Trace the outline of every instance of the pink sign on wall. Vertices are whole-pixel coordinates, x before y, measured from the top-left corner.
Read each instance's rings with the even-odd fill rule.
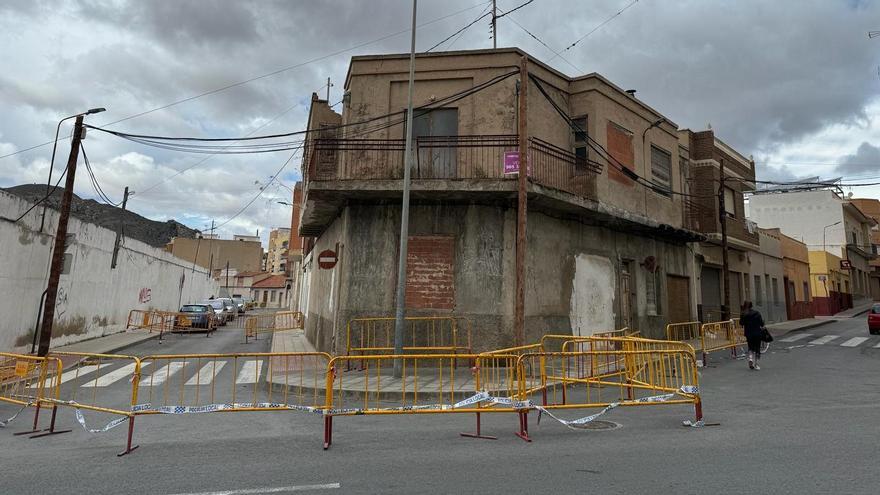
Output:
[[[508,151],[504,153],[504,174],[516,174],[519,172],[520,156],[518,151]],[[531,175],[531,169],[529,166],[529,175]]]

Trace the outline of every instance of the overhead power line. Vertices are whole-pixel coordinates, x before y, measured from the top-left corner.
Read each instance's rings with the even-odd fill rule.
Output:
[[[563,53],[569,50],[588,37],[619,16],[623,14],[627,10],[638,2],[640,0],[633,0],[619,11],[611,16],[595,27],[590,31],[580,38],[563,49],[560,53]],[[547,61],[548,63],[553,61],[557,57],[562,55],[557,55]]]
[[[320,61],[410,32],[409,28],[365,42],[302,62],[284,67],[253,77],[175,101],[104,124],[101,127],[106,127],[178,105],[187,102],[266,78]],[[484,5],[484,1],[480,3],[431,20],[418,25],[417,27],[424,27],[458,15]],[[35,145],[0,156],[1,159],[16,155],[51,144],[56,141],[51,140],[46,142]]]
[[[466,25],[426,50],[425,49],[425,53],[430,52],[436,48],[441,45],[460,34],[484,18],[488,16],[492,15],[492,12],[486,12],[484,7],[484,12],[479,16],[475,19]],[[488,3],[491,5],[491,2]]]

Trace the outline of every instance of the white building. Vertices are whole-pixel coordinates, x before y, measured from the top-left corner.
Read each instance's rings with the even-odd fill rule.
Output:
[[[869,274],[871,270],[868,261],[876,256],[871,251],[870,228],[878,224],[858,209],[854,204],[831,190],[817,190],[776,193],[762,193],[753,195],[749,201],[750,217],[760,225],[778,227],[784,234],[804,242],[810,250],[824,250],[849,262],[852,294],[855,301],[870,297]]]

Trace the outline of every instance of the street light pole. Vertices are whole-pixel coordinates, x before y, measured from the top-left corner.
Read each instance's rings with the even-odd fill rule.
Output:
[[[402,189],[402,202],[401,225],[396,302],[394,345],[394,353],[400,356],[403,352],[403,344],[405,325],[405,303],[407,267],[409,210],[412,158],[413,108],[414,71],[416,42],[417,0],[413,0],[410,63],[409,71],[407,113],[406,122],[405,157],[404,175]],[[393,372],[395,377],[402,377],[402,359],[398,358],[394,362]]]
[[[832,227],[837,225],[843,222],[839,221],[832,224],[826,225],[823,229],[823,251],[826,251],[826,234],[828,227]]]

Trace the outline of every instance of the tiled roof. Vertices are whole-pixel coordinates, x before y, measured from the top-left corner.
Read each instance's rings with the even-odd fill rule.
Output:
[[[274,275],[266,278],[255,283],[250,287],[254,288],[283,288],[286,286],[287,278],[284,274],[280,275]]]

